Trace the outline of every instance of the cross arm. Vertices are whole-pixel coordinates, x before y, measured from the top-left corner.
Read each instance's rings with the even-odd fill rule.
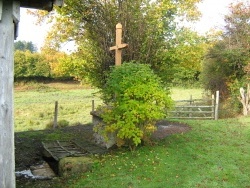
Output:
[[[120,44],[112,47],[110,47],[110,51],[115,50],[119,50],[127,47],[129,45],[127,44]]]

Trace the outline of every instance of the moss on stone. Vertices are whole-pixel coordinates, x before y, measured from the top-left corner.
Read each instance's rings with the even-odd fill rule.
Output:
[[[93,162],[93,160],[89,157],[68,157],[61,159],[59,162],[59,175],[62,176],[66,176],[71,175],[77,173],[83,173],[91,170]]]

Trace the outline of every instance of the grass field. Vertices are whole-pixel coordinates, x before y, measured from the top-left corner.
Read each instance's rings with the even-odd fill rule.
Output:
[[[44,129],[52,124],[54,117],[55,105],[55,101],[58,101],[58,122],[67,121],[71,125],[78,123],[82,123],[83,124],[91,122],[90,112],[92,108],[92,100],[95,100],[95,107],[102,103],[100,99],[97,94],[96,95],[97,90],[78,86],[79,85],[65,84],[58,84],[60,85],[51,84],[45,85],[39,84],[24,88],[16,87],[15,92],[14,102],[15,108],[15,131],[39,130]]]
[[[53,121],[54,117],[55,101],[58,101],[59,106],[58,111],[58,122],[68,122],[70,126],[77,123],[81,123],[83,124],[91,122],[90,112],[92,108],[92,100],[95,100],[95,107],[103,103],[98,96],[97,90],[86,87],[76,84],[55,83],[45,84],[34,84],[20,85],[15,88],[15,131],[39,130],[44,129],[48,126],[52,126]],[[193,98],[202,98],[202,89],[193,89],[173,88],[171,91],[172,100],[189,99],[191,94]]]
[[[192,130],[184,134],[178,134],[169,136],[152,146],[143,146],[132,152],[125,148],[120,149],[109,154],[96,159],[92,171],[84,174],[76,174],[72,177],[67,177],[62,180],[63,184],[58,185],[58,187],[77,188],[165,188],[193,188],[197,187],[202,188],[250,188],[250,117],[245,118],[237,118],[214,121],[214,120],[184,120],[179,122],[185,123],[192,127]],[[97,96],[94,98],[93,94],[97,90],[65,86],[57,87],[49,85],[45,86],[33,87],[29,90],[25,89],[16,88],[15,95],[15,121],[16,131],[23,131],[31,129],[43,129],[47,123],[53,120],[54,103],[57,99],[59,103],[59,119],[64,119],[70,122],[70,124],[77,122],[85,123],[90,121],[91,100],[95,99],[97,103],[101,103]],[[174,100],[185,99],[189,99],[190,95],[194,98],[200,98],[202,90],[197,89],[185,90],[175,87],[172,91],[172,97]],[[29,133],[35,134],[36,132]]]
[[[154,146],[146,146],[139,148],[133,153],[123,150],[111,155],[105,156],[101,161],[96,163],[95,168],[89,173],[80,175],[70,180],[65,187],[78,188],[88,187],[95,188],[115,188],[119,187],[124,188],[193,188],[197,187],[206,188],[250,188],[250,162],[249,158],[250,154],[250,118],[242,118],[240,119],[233,119],[214,121],[212,120],[186,121],[192,128],[190,132],[183,134],[177,134],[168,137]]]
[[[169,91],[171,91],[171,96],[173,100],[189,100],[192,95],[192,99],[201,99],[203,94],[203,90],[199,88],[184,88],[186,89],[182,88],[173,88]]]

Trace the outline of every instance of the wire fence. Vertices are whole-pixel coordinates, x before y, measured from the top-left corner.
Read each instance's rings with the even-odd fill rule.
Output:
[[[89,91],[87,92],[77,92],[73,91],[65,92],[56,92],[45,93],[33,92],[20,93],[19,91],[15,97],[15,107],[14,111],[15,125],[15,132],[33,130],[40,130],[53,127],[55,119],[55,105],[57,100],[57,118],[58,126],[62,126],[78,124],[86,124],[91,122],[91,117],[90,113],[92,109],[92,100],[94,100],[97,106],[102,104],[102,100],[97,96],[93,96],[93,93]]]

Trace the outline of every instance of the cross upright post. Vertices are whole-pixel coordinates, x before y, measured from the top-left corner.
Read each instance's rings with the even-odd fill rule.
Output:
[[[122,49],[127,47],[129,45],[127,44],[122,44],[122,24],[118,23],[116,26],[116,45],[112,47],[110,47],[110,51],[115,50],[115,64],[116,66],[120,66],[122,61]]]

